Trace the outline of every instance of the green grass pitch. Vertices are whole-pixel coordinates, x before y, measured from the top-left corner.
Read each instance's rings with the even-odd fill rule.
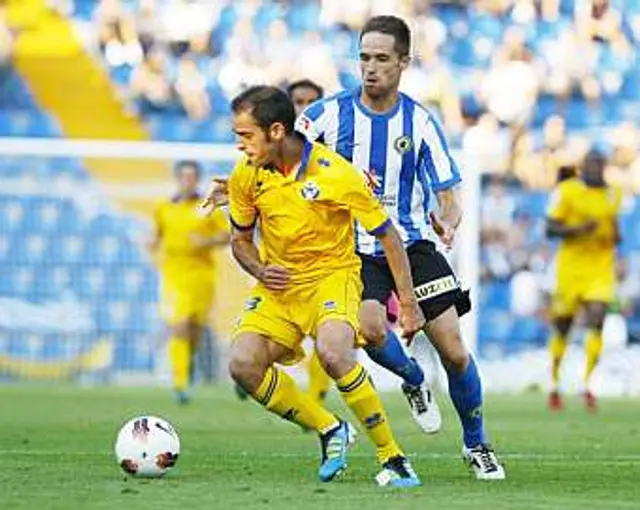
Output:
[[[553,416],[546,410],[544,395],[486,396],[485,415],[491,437],[506,464],[508,479],[504,482],[475,481],[460,460],[459,425],[447,399],[440,398],[444,413],[443,430],[436,436],[423,436],[412,422],[405,403],[397,393],[383,396],[397,437],[410,456],[425,486],[407,491],[376,487],[373,480],[377,470],[371,446],[363,432],[351,452],[349,469],[341,480],[325,485],[317,481],[318,442],[314,434],[304,434],[294,426],[267,414],[255,403],[238,401],[229,386],[198,391],[192,406],[177,408],[166,391],[159,389],[45,387],[41,386],[4,386],[0,388],[0,508],[5,509],[202,509],[320,509],[324,510],[431,509],[640,509],[640,401],[629,399],[602,400],[600,413],[588,416],[577,399],[569,400],[566,411]],[[145,412],[161,415],[176,425],[182,441],[182,455],[175,470],[165,479],[148,481],[125,478],[116,464],[112,450],[117,430],[126,419]],[[329,404],[348,416],[337,398],[332,397]]]

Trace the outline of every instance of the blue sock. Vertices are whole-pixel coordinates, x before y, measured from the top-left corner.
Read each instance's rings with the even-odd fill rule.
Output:
[[[484,442],[483,418],[482,413],[482,387],[481,382],[474,359],[470,356],[469,365],[463,374],[457,374],[447,370],[450,396],[458,414],[463,428],[463,437],[465,445],[470,448]]]
[[[388,329],[385,342],[382,347],[367,345],[365,350],[370,358],[379,365],[387,369],[401,378],[407,383],[416,386],[420,385],[424,380],[424,373],[416,361],[408,357],[401,345],[397,336],[392,330]]]

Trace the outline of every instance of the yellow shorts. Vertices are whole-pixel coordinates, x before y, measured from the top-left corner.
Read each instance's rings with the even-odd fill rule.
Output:
[[[184,278],[176,277],[163,277],[161,295],[160,310],[163,320],[170,326],[185,322],[192,322],[204,326],[208,324],[214,296],[214,288],[213,281],[210,275],[201,274],[199,278],[197,275],[188,275]]]
[[[328,320],[338,320],[346,322],[351,325],[356,335],[356,346],[363,345],[359,332],[358,312],[361,301],[362,287],[359,271],[351,268],[335,271],[323,279],[309,284],[301,284],[282,292],[272,292],[260,284],[255,286],[245,303],[244,309],[233,333],[233,339],[243,333],[257,333],[268,337],[273,341],[286,347],[291,351],[291,355],[281,362],[292,365],[302,360],[305,354],[301,344],[304,338],[308,335],[315,338],[319,325]]]
[[[556,288],[552,295],[552,312],[555,317],[573,317],[577,312],[579,307],[585,302],[597,302],[610,303],[615,300],[616,288],[616,279],[614,271],[608,271],[597,274],[564,275],[560,272],[557,282]]]

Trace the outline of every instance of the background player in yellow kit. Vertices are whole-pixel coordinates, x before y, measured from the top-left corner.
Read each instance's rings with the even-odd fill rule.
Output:
[[[409,263],[400,238],[387,215],[368,189],[361,174],[345,160],[325,147],[307,141],[293,130],[295,118],[293,104],[285,93],[274,87],[258,86],[247,90],[233,100],[234,130],[239,140],[238,147],[246,156],[236,166],[229,180],[229,210],[233,227],[232,246],[234,256],[241,266],[258,280],[246,304],[235,331],[229,369],[232,377],[269,411],[321,434],[322,460],[319,474],[321,481],[329,481],[346,468],[346,451],[352,435],[351,427],[301,391],[287,373],[276,368],[275,363],[291,363],[302,359],[301,341],[308,334],[315,339],[317,352],[325,370],[335,381],[342,396],[376,445],[378,458],[383,468],[377,478],[378,484],[402,487],[419,485],[420,481],[394,439],[382,404],[364,368],[356,361],[354,348],[357,342],[358,312],[361,297],[360,262],[354,251],[354,218],[375,235],[385,248],[396,282],[401,303],[401,322],[406,335],[411,336],[424,325],[424,319],[413,292]],[[261,237],[261,249],[254,244],[254,231],[258,218]]]
[[[583,305],[585,312],[588,331],[585,343],[586,355],[586,365],[584,375],[584,397],[586,406],[591,410],[596,410],[596,400],[589,386],[589,379],[598,361],[602,347],[602,329],[607,307],[614,300],[616,285],[616,245],[619,241],[618,218],[622,198],[620,190],[607,186],[604,180],[605,157],[597,151],[589,151],[584,162],[581,177],[574,177],[561,181],[553,192],[548,210],[547,233],[549,237],[561,239],[556,258],[556,286],[551,303],[554,331],[549,343],[552,361],[552,375],[553,387],[549,397],[549,408],[556,410],[562,408],[562,401],[559,389],[559,375],[561,363],[567,348],[567,337],[576,314]]]
[[[296,117],[300,115],[304,109],[312,103],[322,98],[324,94],[323,88],[311,80],[303,79],[291,83],[287,88],[287,92],[293,103]],[[308,361],[307,368],[309,381],[308,392],[311,397],[319,401],[323,400],[330,389],[332,381],[324,369],[315,350],[314,350]]]
[[[161,278],[161,315],[170,328],[169,352],[172,368],[173,386],[179,403],[187,403],[189,399],[188,389],[193,356],[208,323],[213,299],[216,274],[214,248],[228,244],[230,235],[227,220],[222,211],[217,211],[206,219],[197,214],[196,208],[202,198],[197,190],[201,169],[196,161],[183,161],[176,165],[175,174],[179,189],[175,196],[159,204],[154,213],[155,236],[150,245],[151,249],[158,252]]]

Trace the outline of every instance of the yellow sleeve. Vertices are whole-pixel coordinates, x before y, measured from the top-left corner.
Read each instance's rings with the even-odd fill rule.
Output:
[[[391,221],[381,204],[377,201],[368,187],[363,175],[354,167],[345,161],[340,168],[340,178],[336,180],[336,201],[350,210],[357,221],[362,224],[367,231],[374,235],[382,233],[391,225]]]
[[[234,169],[229,180],[229,213],[231,224],[236,228],[240,230],[245,230],[253,227],[257,218],[258,212],[255,206],[253,184],[255,169],[246,165],[244,161],[240,161]]]
[[[552,220],[564,222],[568,220],[571,212],[571,200],[573,195],[572,191],[573,187],[562,184],[560,184],[552,191],[547,208],[547,217]]]
[[[229,223],[222,209],[216,209],[213,213],[207,220],[207,229],[210,234],[214,235],[220,233],[229,231]]]

